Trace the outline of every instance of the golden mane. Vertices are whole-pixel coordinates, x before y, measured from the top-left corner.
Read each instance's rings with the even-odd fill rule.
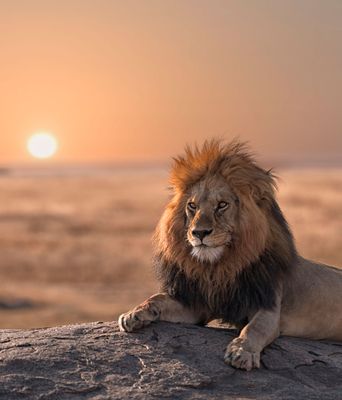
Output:
[[[170,182],[173,193],[173,197],[167,206],[155,232],[154,238],[156,258],[166,265],[176,265],[189,278],[198,279],[203,286],[203,290],[213,292],[235,278],[242,270],[258,260],[265,251],[272,251],[284,260],[290,263],[295,251],[291,233],[275,199],[276,182],[273,173],[265,170],[258,166],[253,156],[248,150],[246,144],[235,141],[225,144],[218,140],[205,141],[201,149],[197,146],[191,147],[187,146],[184,155],[175,158],[170,175]],[[227,247],[223,256],[214,266],[205,265],[192,257],[185,237],[186,229],[185,207],[191,187],[197,182],[207,177],[221,175],[239,199],[239,226],[236,240],[231,247]]]
[[[249,151],[246,143],[239,142],[235,140],[225,145],[219,140],[213,139],[205,142],[200,149],[196,144],[193,148],[186,146],[184,156],[175,157],[169,178],[171,187],[176,191],[184,192],[190,187],[206,176],[219,174],[225,178],[230,186],[239,192],[250,191],[254,196],[273,198],[276,187],[276,183],[275,178],[271,171],[266,171],[257,165],[253,155]]]

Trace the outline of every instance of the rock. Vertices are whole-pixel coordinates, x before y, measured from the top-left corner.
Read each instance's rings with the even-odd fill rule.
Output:
[[[24,330],[0,330],[0,399],[10,400],[15,399],[188,399],[326,399],[342,399],[342,343],[308,340],[284,337],[277,340],[263,352],[261,369],[248,372],[237,370],[224,364],[223,355],[226,345],[237,333],[231,330],[166,323],[156,323],[136,333],[119,332],[117,323],[93,323],[44,329]]]

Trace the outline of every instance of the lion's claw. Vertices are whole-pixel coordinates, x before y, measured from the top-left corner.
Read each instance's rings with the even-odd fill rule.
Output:
[[[254,368],[260,368],[260,352],[252,352],[245,349],[242,344],[238,341],[233,341],[229,345],[226,351],[224,358],[224,362],[236,368],[243,369],[249,371]]]
[[[143,308],[138,308],[128,312],[120,315],[118,319],[118,323],[120,331],[131,332],[139,329],[149,324],[159,318],[159,313],[152,307],[145,307]]]
[[[147,321],[140,320],[138,316],[133,312],[128,312],[128,313],[120,315],[118,319],[118,323],[120,331],[129,332],[131,332],[137,330],[141,328],[148,323],[147,322]]]

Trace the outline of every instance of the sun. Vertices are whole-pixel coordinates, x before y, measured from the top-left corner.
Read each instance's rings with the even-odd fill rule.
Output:
[[[27,144],[27,149],[30,154],[34,157],[40,159],[46,159],[52,157],[56,152],[58,148],[58,144],[56,138],[52,134],[48,133],[38,133],[33,135],[28,139]]]

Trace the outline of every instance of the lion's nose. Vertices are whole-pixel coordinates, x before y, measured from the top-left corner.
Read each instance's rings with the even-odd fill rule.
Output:
[[[211,230],[194,230],[192,231],[192,235],[198,238],[202,241],[204,238],[205,237],[212,233],[213,229],[209,229]]]

